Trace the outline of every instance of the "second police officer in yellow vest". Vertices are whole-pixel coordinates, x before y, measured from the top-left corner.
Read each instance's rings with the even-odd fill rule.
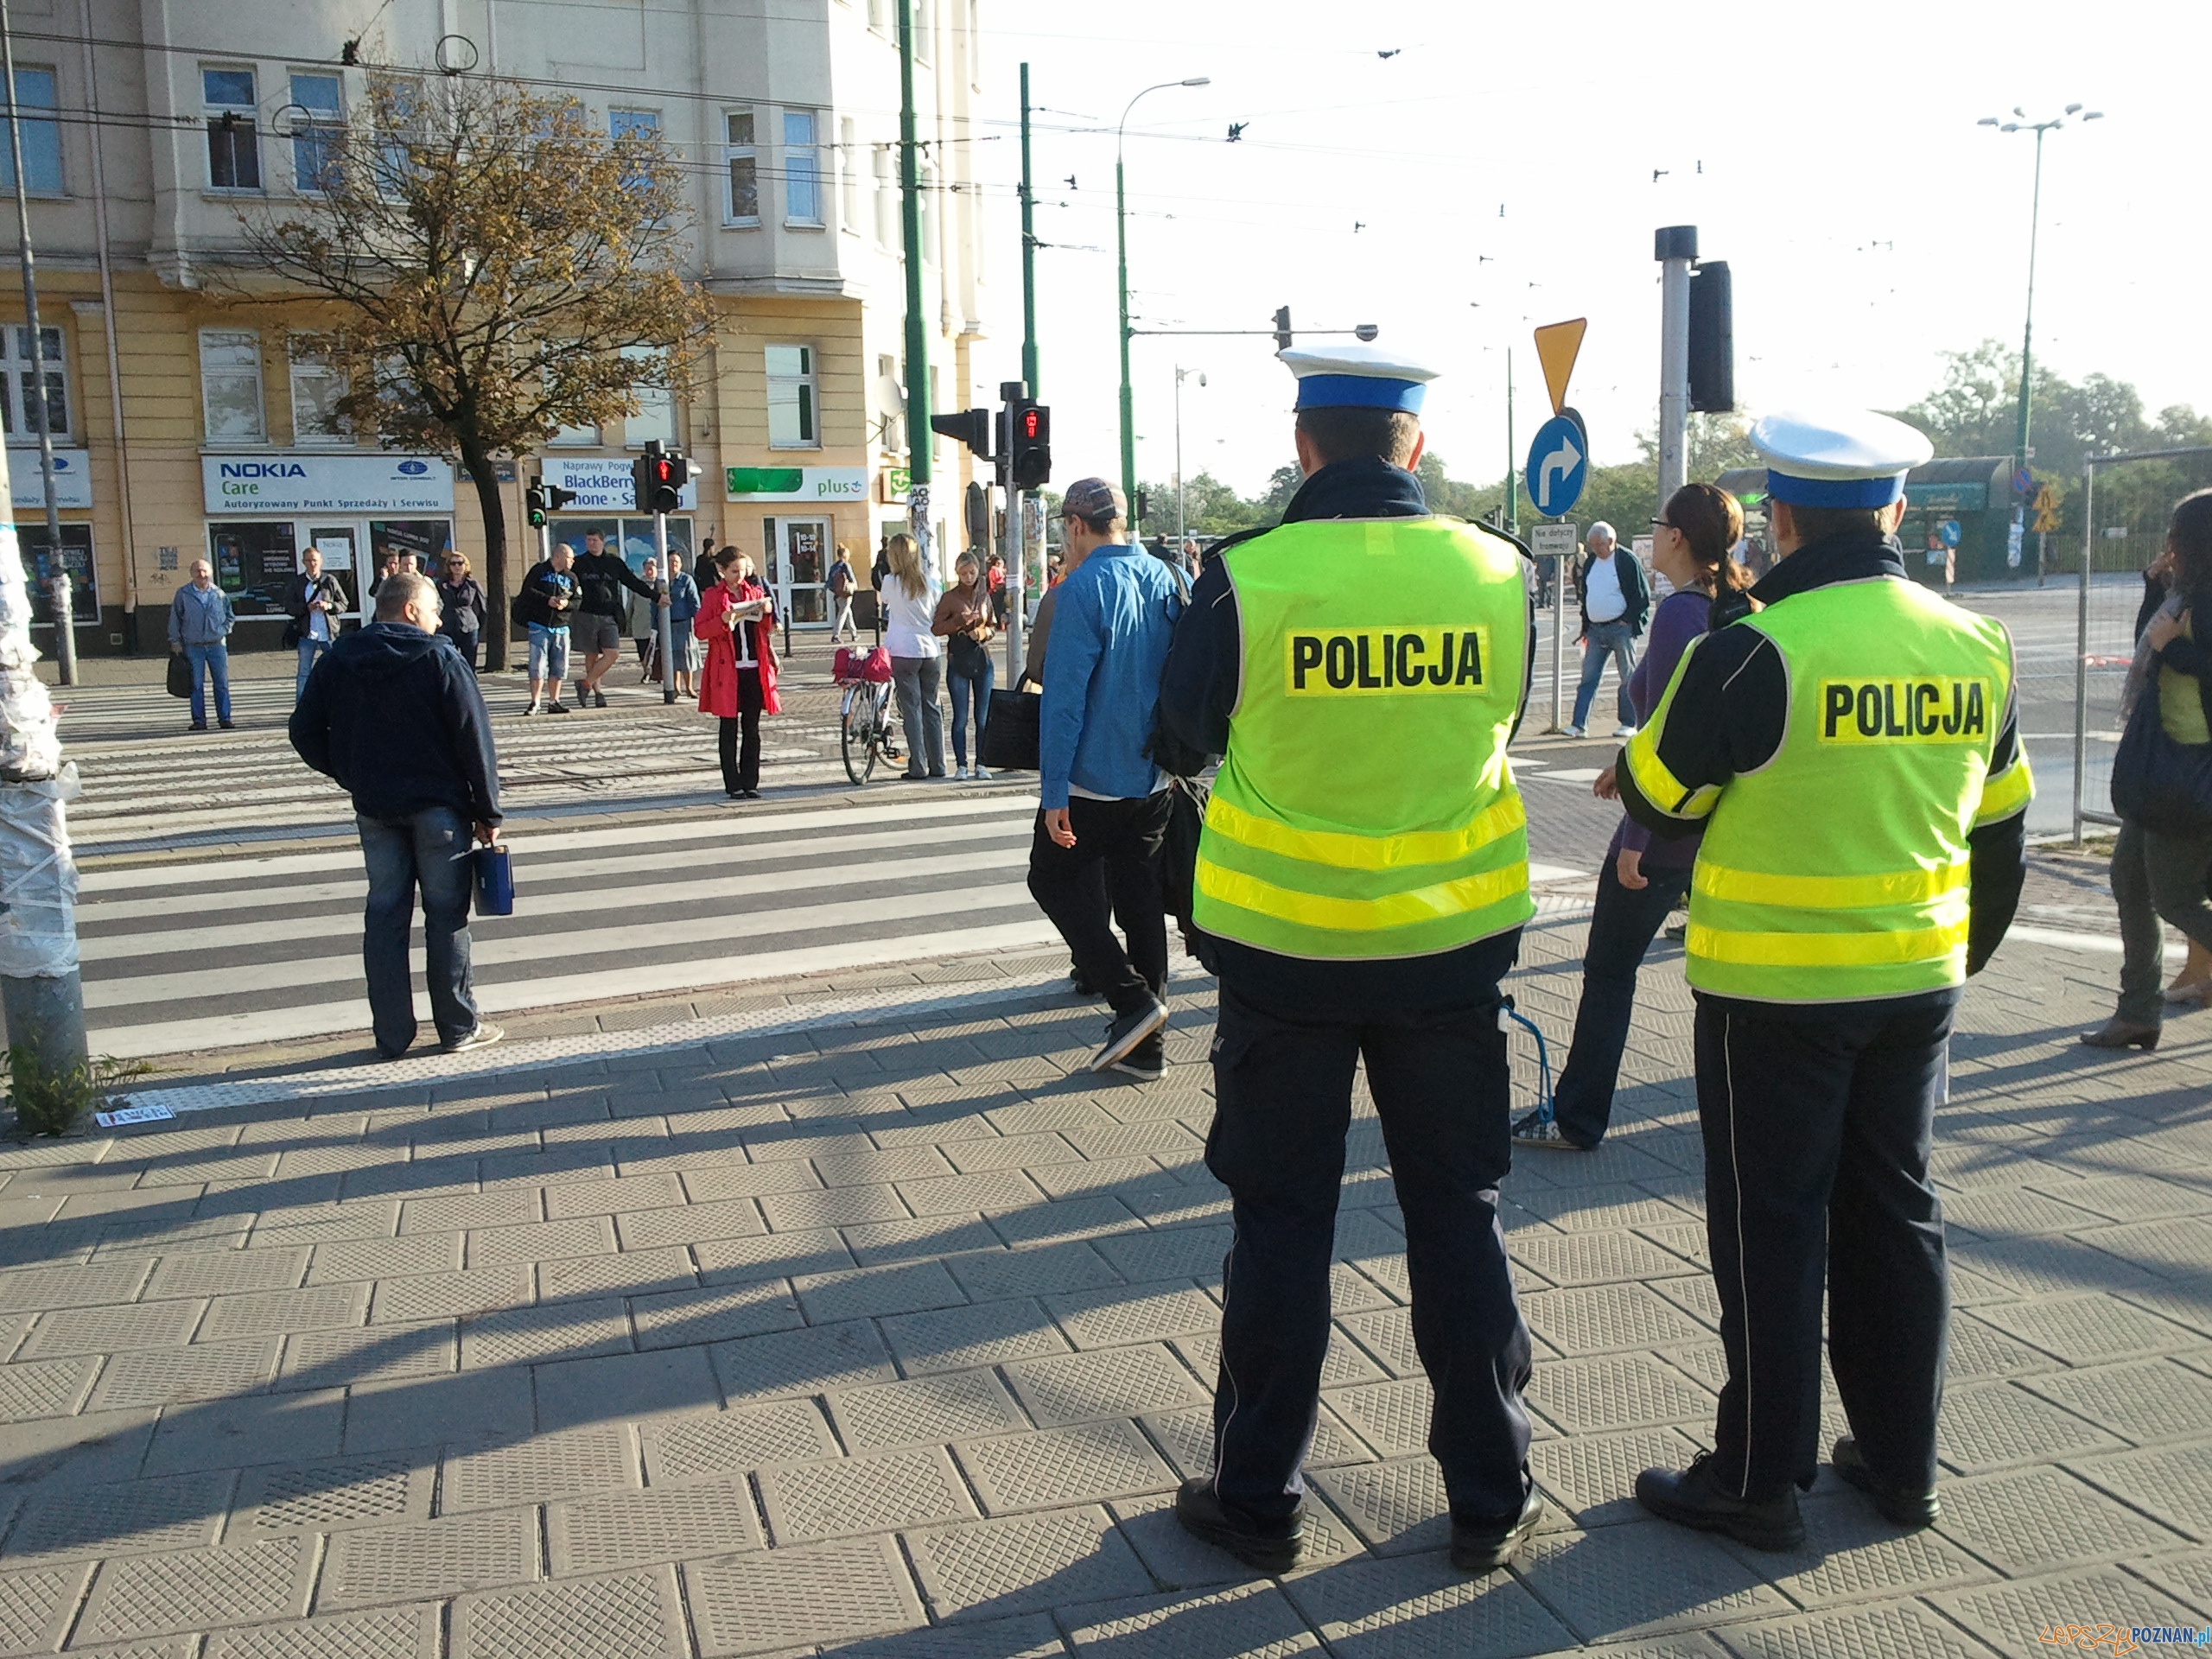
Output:
[[[2016,727],[2013,652],[2002,625],[1956,607],[1909,580],[1896,541],[1906,472],[1931,453],[1921,434],[1886,416],[1855,413],[1765,417],[1751,435],[1768,466],[1770,528],[1779,563],[1751,591],[1761,611],[1694,642],[1649,723],[1624,748],[1613,773],[1626,810],[1657,834],[1706,826],[1692,885],[1685,969],[1696,997],[1694,1045],[1711,1249],[1727,1370],[1713,1446],[1685,1471],[1646,1471],[1637,1495],[1655,1513],[1763,1548],[1791,1548],[1804,1537],[1796,1497],[1819,1463],[1824,1287],[1827,1354],[1851,1432],[1833,1448],[1834,1467],[1896,1524],[1926,1525],[1936,1517],[1935,1430],[1942,1384],[1949,1296],[1940,1209],[1927,1167],[1952,1018],[1964,981],[1986,961],[2011,923],[2024,876],[2024,819],[2032,785]]]
[[[1421,393],[1432,372],[1369,346],[1282,354],[1299,378],[1296,444],[1306,480],[1277,528],[1232,541],[1201,574],[1167,661],[1160,709],[1170,735],[1223,760],[1198,850],[1192,906],[1200,955],[1219,976],[1216,1115],[1206,1159],[1233,1198],[1211,1472],[1185,1483],[1176,1506],[1185,1526],[1263,1570],[1287,1569],[1301,1548],[1303,1461],[1313,1435],[1331,1325],[1331,1269],[1355,1070],[1363,1059],[1403,1214],[1414,1341],[1436,1395],[1429,1440],[1451,1507],[1453,1560],[1476,1572],[1499,1566],[1521,1545],[1541,1511],[1526,1467],[1530,1339],[1518,1312],[1494,1204],[1509,1162],[1509,1077],[1497,993],[1530,915],[1526,826],[1504,751],[1519,716],[1531,654],[1530,616],[1516,548],[1486,531],[1428,514],[1418,480]]]

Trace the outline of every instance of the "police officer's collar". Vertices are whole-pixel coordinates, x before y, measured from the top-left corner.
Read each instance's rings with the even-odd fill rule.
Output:
[[[1306,479],[1285,509],[1282,523],[1332,519],[1426,516],[1429,512],[1418,476],[1374,456],[1350,458],[1329,463]]]
[[[1850,532],[1805,545],[1780,561],[1750,591],[1762,606],[1771,605],[1796,594],[1840,582],[1883,576],[1906,577],[1907,572],[1898,543],[1893,539]]]

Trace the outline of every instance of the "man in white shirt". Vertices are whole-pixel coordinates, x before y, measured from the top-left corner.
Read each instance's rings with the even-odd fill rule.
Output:
[[[1621,555],[1613,527],[1602,520],[1592,524],[1586,537],[1587,556],[1576,569],[1582,611],[1584,655],[1573,721],[1564,734],[1577,738],[1585,735],[1585,723],[1608,658],[1614,662],[1618,677],[1616,736],[1624,738],[1636,734],[1636,715],[1629,688],[1637,661],[1634,641],[1642,635],[1649,611],[1649,585],[1633,553]]]

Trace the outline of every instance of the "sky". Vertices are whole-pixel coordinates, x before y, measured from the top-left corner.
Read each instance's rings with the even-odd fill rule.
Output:
[[[2069,378],[2098,371],[2135,383],[2149,409],[2212,401],[2212,216],[2200,207],[2209,143],[2200,84],[2212,7],[2114,0],[2100,7],[1864,0],[1855,6],[1339,4],[1215,0],[985,0],[985,93],[976,163],[992,204],[994,315],[975,378],[987,388],[1020,373],[1018,65],[1030,62],[1038,188],[1039,383],[1053,414],[1055,480],[1117,471],[1113,128],[1133,95],[1152,83],[1205,75],[1211,85],[1149,92],[1129,115],[1126,143],[1132,308],[1137,327],[1268,330],[1284,303],[1301,332],[1376,323],[1381,341],[1437,366],[1423,422],[1455,478],[1497,480],[1506,467],[1507,351],[1513,359],[1515,440],[1522,450],[1550,409],[1529,332],[1535,325],[1586,316],[1590,327],[1569,389],[1600,465],[1637,460],[1637,434],[1656,424],[1659,307],[1656,226],[1697,226],[1701,256],[1732,267],[1738,409],[1751,412],[1829,403],[1901,408],[1939,383],[1942,354],[1994,336],[2018,348],[2025,303],[2035,138],[1976,125],[1983,115],[2049,117],[2077,102],[2105,118],[2069,124],[2044,140],[2036,357]],[[1289,454],[1290,376],[1259,335],[1137,339],[1132,350],[1140,477],[1164,482],[1174,469],[1175,367],[1183,365],[1183,465],[1255,493]]]

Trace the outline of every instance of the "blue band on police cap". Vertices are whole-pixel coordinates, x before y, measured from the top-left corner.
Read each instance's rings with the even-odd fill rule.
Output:
[[[1367,407],[1419,413],[1426,388],[1421,382],[1386,378],[1338,374],[1312,374],[1299,379],[1296,409],[1333,407]]]
[[[1767,475],[1769,496],[1795,505],[1834,508],[1878,508],[1891,505],[1904,495],[1904,473],[1878,477],[1841,480],[1815,480],[1791,475],[1770,467]]]

